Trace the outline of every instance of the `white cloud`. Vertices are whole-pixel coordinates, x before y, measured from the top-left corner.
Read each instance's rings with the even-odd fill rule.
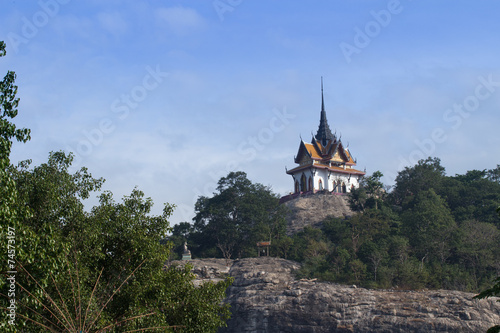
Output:
[[[127,31],[127,24],[120,13],[116,12],[111,13],[107,12],[100,12],[97,16],[99,22],[103,28],[109,32],[114,35],[121,35]]]
[[[163,8],[159,8],[156,12],[156,16],[161,24],[166,24],[174,33],[182,35],[186,34],[198,29],[204,25],[204,20],[194,9],[178,6],[177,7]]]
[[[79,39],[88,41],[89,40],[95,39],[96,32],[93,20],[87,17],[82,16],[78,16],[74,14],[68,14],[64,15],[60,14],[54,21],[53,26],[54,31],[58,34],[58,38],[62,38],[65,40],[75,40]]]

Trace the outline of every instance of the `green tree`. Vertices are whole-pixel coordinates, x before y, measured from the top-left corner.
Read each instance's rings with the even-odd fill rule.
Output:
[[[500,217],[494,212],[500,199],[500,183],[493,181],[485,176],[485,171],[472,170],[463,175],[457,175],[453,177],[447,177],[443,180],[441,189],[436,193],[445,198],[455,218],[458,223],[470,220],[478,220],[482,222],[492,223],[500,228]]]
[[[331,243],[326,238],[323,232],[319,229],[308,226],[306,226],[303,230],[294,237],[294,243],[293,247],[296,252],[295,255],[295,259],[303,262],[303,265],[299,272],[299,277],[316,278],[324,279],[324,274],[329,269],[328,264],[328,259],[330,252],[333,248]]]
[[[368,241],[360,248],[359,255],[360,259],[371,269],[373,275],[373,279],[376,287],[378,280],[378,275],[380,267],[387,261],[388,253],[387,243],[380,241]]]
[[[388,216],[382,214],[379,210],[371,209],[362,214],[356,214],[346,221],[349,227],[349,236],[351,243],[353,254],[357,253],[359,248],[366,242],[376,239],[380,240],[389,235],[391,222]]]
[[[441,166],[439,158],[432,158],[430,157],[425,160],[420,160],[414,167],[405,167],[405,169],[399,172],[395,181],[396,183],[392,192],[391,193],[391,198],[394,204],[405,207],[419,192],[431,189],[435,190],[440,187],[442,181],[445,175],[445,169]]]
[[[36,230],[48,224],[55,228],[63,230],[65,235],[73,228],[84,222],[85,214],[83,200],[88,199],[91,193],[99,190],[104,182],[102,178],[94,179],[85,166],[71,175],[68,170],[73,162],[73,154],[68,154],[60,151],[49,153],[48,161],[30,170],[30,161],[24,161],[17,167],[13,173],[20,197],[25,205],[30,208],[31,216],[24,222]]]
[[[168,288],[163,288],[162,297],[160,300],[159,308],[164,316],[165,322],[169,323],[173,323],[178,327],[172,332],[190,333],[217,332],[220,327],[225,327],[227,321],[230,317],[230,309],[229,304],[221,303],[226,296],[226,291],[232,282],[234,278],[228,277],[223,281],[216,283],[210,282],[206,282],[200,286],[196,286],[193,282],[194,276],[191,272],[191,265],[185,265],[184,267],[176,266],[169,267],[162,276],[162,284],[168,286]],[[157,297],[156,291],[150,296]]]
[[[24,232],[18,241],[19,254],[18,259],[24,266],[45,288],[51,283],[50,274],[59,277],[65,270],[66,258],[74,244],[68,235],[71,229],[84,225],[86,221],[82,200],[89,197],[91,191],[98,190],[103,183],[103,179],[95,179],[83,168],[74,174],[69,174],[68,169],[71,164],[73,156],[60,152],[50,152],[48,162],[30,169],[30,161],[24,161],[16,168],[11,168],[11,175],[17,186],[18,198],[18,209],[26,208],[30,213],[19,220],[20,229]],[[29,285],[33,283],[28,278],[25,282]],[[84,230],[82,228],[79,235],[83,234]]]
[[[420,191],[415,197],[411,205],[402,215],[403,231],[408,238],[417,258],[421,260],[422,266],[425,260],[430,258],[439,260],[443,265],[450,255],[451,249],[451,245],[457,226],[444,200],[433,191],[435,190],[431,189],[426,191]]]
[[[30,138],[30,129],[18,129],[12,121],[18,113],[19,98],[16,97],[18,87],[15,84],[16,74],[9,70],[0,83],[0,224],[2,231],[2,242],[5,253],[9,253],[9,260],[2,260],[1,268],[2,272],[11,271],[17,271],[17,267],[13,270],[11,265],[18,265],[14,262],[21,260],[31,262],[39,258],[47,258],[50,263],[43,268],[48,272],[55,272],[57,266],[51,255],[51,250],[58,247],[54,242],[51,247],[46,247],[46,243],[42,239],[52,231],[46,230],[45,234],[38,234],[28,227],[21,223],[23,219],[30,217],[30,212],[21,202],[14,178],[12,177],[13,167],[10,162],[10,157],[13,140],[26,143]],[[1,329],[6,332],[18,330],[19,318],[12,318],[11,324],[5,320],[0,322]],[[13,304],[8,302],[14,298],[0,297],[0,306],[5,308]],[[23,294],[19,288],[15,290],[15,302],[14,306],[19,307],[18,300],[22,300]],[[4,273],[0,283],[2,294],[7,295],[7,285]],[[5,56],[6,52],[5,42],[0,41],[0,57]],[[16,282],[24,277],[20,274],[15,277]],[[34,255],[33,249],[43,248]],[[25,240],[30,239],[29,245]]]
[[[374,203],[374,207],[377,211],[378,205],[382,198],[383,192],[383,183],[380,181],[383,175],[380,171],[376,171],[370,176],[362,179],[363,186],[366,188],[367,193],[370,198]]]
[[[45,291],[40,297],[45,305],[52,302],[47,297],[61,294],[61,299],[71,304],[72,294],[76,290],[72,281],[78,280],[79,304],[90,305],[92,315],[100,314],[95,324],[96,330],[130,318],[137,318],[113,328],[117,331],[150,327],[163,327],[178,326],[177,331],[194,332],[209,332],[224,325],[229,315],[227,306],[220,304],[230,279],[218,284],[203,285],[198,288],[192,287],[193,274],[186,274],[186,269],[169,268],[163,272],[162,267],[168,260],[171,244],[161,242],[171,230],[168,219],[174,209],[173,205],[165,204],[162,216],[150,216],[153,200],[144,197],[144,193],[135,189],[120,202],[115,202],[111,192],[103,192],[99,198],[99,205],[92,208],[89,214],[83,210],[82,199],[99,188],[103,180],[94,178],[84,169],[69,174],[72,157],[61,152],[50,154],[48,162],[29,170],[26,165],[14,174],[23,202],[18,203],[30,208],[32,215],[21,222],[38,233],[50,230],[42,239],[46,240],[41,249],[35,248],[30,249],[38,260],[25,265],[26,269],[35,279],[24,278],[19,280],[28,291],[43,287]],[[47,318],[54,317],[37,302],[37,311]],[[57,274],[41,270],[49,262],[57,268]],[[37,321],[45,322],[42,318],[29,311],[23,314]],[[120,286],[131,272],[134,272],[125,285]],[[36,331],[37,327],[28,323],[29,331]],[[47,325],[54,328],[61,327],[52,319],[53,324]],[[48,250],[54,258],[44,257]],[[33,302],[28,296],[23,303]],[[70,274],[65,266],[72,267]],[[34,279],[43,283],[38,286]],[[178,288],[183,289],[183,294],[179,293]]]
[[[388,238],[389,255],[390,255],[392,260],[401,264],[403,264],[409,259],[410,253],[410,244],[408,238],[400,235],[396,235]]]
[[[349,194],[348,201],[349,199],[349,205],[351,209],[352,210],[356,212],[360,212],[364,211],[368,196],[367,192],[365,188],[361,183],[360,185],[362,185],[357,188],[352,189],[350,193]]]
[[[384,186],[381,180],[383,174],[379,171],[375,171],[371,176],[365,177],[361,180],[359,188],[354,189],[350,192],[349,199],[350,208],[355,211],[362,212],[367,208],[373,208],[378,209],[380,204],[382,203],[385,195]]]
[[[366,266],[361,260],[357,259],[355,259],[349,263],[349,266],[352,273],[352,282],[359,283],[363,280],[366,274],[367,267]]]
[[[291,249],[293,245],[293,239],[289,236],[284,235],[280,237],[273,241],[271,245],[277,256],[282,258],[287,259]]]
[[[333,277],[334,277],[333,281],[340,282],[348,282],[349,280],[348,266],[352,258],[350,253],[347,249],[338,246],[333,249],[329,258],[330,262],[331,262],[331,266],[330,270],[332,270],[334,274]]]
[[[11,253],[11,262],[2,261],[2,272],[16,270],[16,317],[12,324],[5,320],[0,322],[1,332],[92,331],[106,328],[118,332],[131,328],[139,330],[154,326],[165,331],[174,331],[168,327],[177,326],[176,332],[215,332],[229,317],[229,306],[220,304],[231,279],[215,284],[211,283],[194,287],[189,267],[162,270],[171,245],[161,245],[160,241],[170,229],[167,219],[174,207],[166,203],[162,216],[150,216],[152,201],[137,189],[123,199],[123,203],[115,203],[110,192],[103,193],[100,198],[100,205],[88,213],[83,210],[83,200],[89,197],[90,193],[99,189],[103,180],[93,178],[84,167],[72,175],[68,172],[73,157],[62,152],[51,153],[48,162],[32,169],[28,160],[15,167],[10,164],[10,155],[13,139],[24,142],[30,139],[29,129],[17,129],[11,120],[18,112],[17,88],[14,84],[15,74],[9,71],[0,84],[0,218],[2,237],[9,237],[9,242],[2,240],[2,244],[15,244],[15,253]],[[7,290],[6,278],[1,278],[0,285],[2,292],[0,305],[5,311],[11,304]],[[5,44],[0,41],[0,57],[5,55]]]
[[[217,190],[213,197],[200,197],[195,206],[196,215],[194,219],[195,236],[192,237],[200,243],[197,255],[204,256],[215,254],[214,248],[219,249],[223,257],[228,259],[236,255],[238,257],[256,255],[256,241],[271,241],[285,235],[285,207],[279,204],[279,197],[267,187],[260,184],[254,184],[249,180],[244,172],[231,172],[219,180]]]
[[[17,222],[18,217],[22,217],[28,215],[27,211],[23,209],[19,211],[17,201],[18,196],[15,183],[10,174],[11,165],[10,164],[10,156],[13,140],[15,139],[20,142],[27,142],[30,138],[30,129],[18,129],[12,121],[18,114],[18,110],[19,98],[16,97],[18,87],[15,85],[16,73],[9,70],[1,82],[0,80],[0,199],[0,220],[2,224],[2,230],[6,230],[9,227],[14,228],[18,227]],[[4,42],[0,40],[0,57],[6,56],[6,46]]]
[[[9,70],[1,82],[0,80],[0,163],[2,163],[0,170],[2,172],[1,177],[2,182],[1,193],[3,198],[0,213],[4,217],[9,218],[11,213],[7,207],[9,203],[8,197],[12,194],[13,188],[12,182],[7,181],[8,176],[7,172],[10,162],[10,156],[13,138],[20,142],[27,142],[30,138],[30,130],[25,128],[19,130],[16,125],[10,121],[17,116],[19,100],[16,96],[18,87],[15,85],[16,73]],[[4,42],[0,40],[0,57],[6,56],[6,46]]]
[[[345,243],[345,240],[349,238],[350,232],[350,226],[348,220],[339,218],[330,217],[326,219],[323,223],[322,229],[326,236],[333,244],[337,246],[342,245],[347,245],[350,243]]]
[[[481,285],[480,277],[490,278],[487,273],[495,270],[494,266],[497,259],[500,255],[500,252],[497,246],[500,242],[500,232],[493,224],[471,220],[461,224],[459,229],[460,233],[459,243],[457,247],[457,253],[463,264],[471,274],[472,285],[475,290]]]
[[[500,183],[500,166],[498,163],[496,167],[496,168],[488,170],[487,173],[487,178],[491,181],[498,183]]]

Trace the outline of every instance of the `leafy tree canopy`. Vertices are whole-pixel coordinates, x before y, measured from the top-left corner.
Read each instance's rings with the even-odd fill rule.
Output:
[[[405,169],[399,172],[395,181],[396,183],[391,194],[392,201],[396,204],[401,205],[405,205],[420,191],[438,187],[445,174],[445,168],[441,166],[440,159],[430,157],[425,160],[420,160],[414,167],[405,167]]]
[[[194,231],[192,235],[193,242],[198,245],[194,249],[195,254],[201,256],[208,255],[217,256],[221,255],[226,258],[256,255],[256,242],[277,240],[285,234],[285,207],[279,204],[279,197],[271,191],[271,189],[261,184],[251,182],[247,177],[246,173],[241,172],[230,172],[227,176],[220,179],[216,191],[212,198],[200,197],[195,206],[196,215],[194,219]]]

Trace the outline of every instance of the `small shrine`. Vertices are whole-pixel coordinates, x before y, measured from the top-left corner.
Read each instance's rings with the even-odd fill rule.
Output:
[[[257,243],[258,256],[260,256],[262,252],[266,254],[266,256],[269,256],[269,250],[271,243],[270,241],[262,241]]]
[[[190,250],[187,248],[187,244],[185,241],[184,245],[184,249],[182,257],[182,260],[191,260],[192,258]]]
[[[323,82],[321,79],[321,106],[319,127],[315,135],[313,135],[310,143],[306,143],[301,139],[298,151],[294,161],[298,166],[290,170],[286,170],[286,173],[292,176],[294,184],[294,194],[310,192],[325,191],[341,194],[350,192],[353,188],[358,188],[360,179],[365,175],[365,172],[355,169],[357,162],[353,157],[347,146],[346,148],[340,138],[333,134],[328,124],[324,103],[323,90]]]

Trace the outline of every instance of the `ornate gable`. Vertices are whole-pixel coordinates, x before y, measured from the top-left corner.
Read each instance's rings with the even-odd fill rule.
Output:
[[[347,155],[346,151],[343,146],[342,142],[339,141],[339,142],[336,148],[335,156],[339,156],[337,157],[344,163],[349,161],[349,157]]]
[[[296,164],[297,163],[301,165],[305,164],[306,162],[310,162],[312,163],[313,154],[311,154],[315,151],[311,151],[310,147],[306,147],[311,145],[304,143],[301,139],[301,143],[300,143],[298,152],[294,160]]]

